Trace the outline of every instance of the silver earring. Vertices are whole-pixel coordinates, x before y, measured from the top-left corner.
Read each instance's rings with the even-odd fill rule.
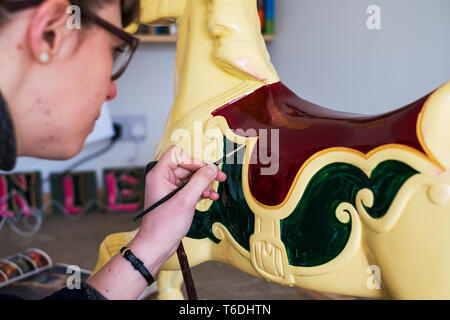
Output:
[[[39,55],[39,59],[41,63],[48,63],[50,61],[50,57],[48,53],[44,52]]]

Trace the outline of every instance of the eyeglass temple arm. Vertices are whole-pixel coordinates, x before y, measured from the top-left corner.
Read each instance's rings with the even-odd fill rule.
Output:
[[[7,11],[12,12],[18,11],[24,9],[39,5],[40,4],[44,2],[46,0],[25,0],[23,1],[6,1],[3,5]]]

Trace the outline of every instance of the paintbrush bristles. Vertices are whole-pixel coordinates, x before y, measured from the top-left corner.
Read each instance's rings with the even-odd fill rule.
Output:
[[[246,146],[247,145],[241,145],[240,147],[236,149],[229,153],[221,159],[214,163],[214,164],[218,166],[219,165],[223,163],[229,158],[238,152]]]

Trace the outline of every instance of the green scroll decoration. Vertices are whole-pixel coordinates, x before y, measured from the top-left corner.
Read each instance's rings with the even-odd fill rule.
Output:
[[[254,230],[254,215],[247,204],[243,193],[242,184],[242,166],[244,154],[244,149],[234,155],[234,159],[229,159],[223,164],[222,171],[227,174],[227,182],[219,184],[218,192],[220,196],[219,200],[213,202],[209,210],[205,212],[202,212],[197,210],[190,230],[187,236],[191,238],[198,239],[210,238],[214,242],[218,243],[221,241],[215,237],[212,232],[212,225],[217,222],[221,223],[225,226],[236,241],[244,248],[249,251],[249,239]],[[225,138],[224,146],[229,146],[231,142]],[[234,144],[234,149],[229,150],[237,149],[240,145]]]
[[[366,209],[372,218],[377,219],[385,215],[399,191],[406,181],[418,172],[406,164],[399,161],[389,160],[379,164],[373,171],[370,178],[360,169],[352,165],[344,163],[331,163],[316,173],[308,184],[303,195],[294,211],[285,219],[281,220],[281,239],[285,245],[290,265],[300,267],[312,267],[322,265],[337,257],[347,244],[351,231],[351,221],[345,224],[336,219],[336,209],[341,203],[346,202],[355,205],[356,195],[359,191],[366,188],[371,190],[374,195],[374,206]],[[242,160],[236,164],[224,164],[222,169],[228,176],[227,182],[219,184],[218,192],[222,197],[213,203],[207,212],[196,211],[194,219],[188,237],[196,239],[208,238],[217,243],[221,242],[212,234],[212,225],[217,222],[225,226],[240,246],[249,251],[249,240],[254,231],[254,215],[246,203],[242,188]],[[230,142],[225,138],[225,145]]]
[[[345,248],[351,232],[351,221],[345,224],[341,223],[336,217],[336,208],[345,201],[355,206],[356,194],[361,190],[366,188],[371,190],[374,195],[374,204],[372,208],[365,209],[373,219],[380,218],[385,215],[400,189],[407,180],[418,172],[404,163],[392,160],[388,160],[379,164],[373,171],[369,179],[359,168],[345,163],[333,163],[325,167],[315,174],[308,185],[297,207],[289,217],[281,221],[281,238],[286,247],[289,263],[294,266],[309,267],[322,265],[332,260]]]

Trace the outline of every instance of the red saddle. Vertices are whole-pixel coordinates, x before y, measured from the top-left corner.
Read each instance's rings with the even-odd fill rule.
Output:
[[[262,164],[260,158],[256,157],[258,163],[250,164],[249,171],[249,183],[252,194],[260,203],[270,206],[280,205],[285,199],[298,172],[304,163],[313,155],[328,148],[345,147],[367,153],[381,146],[389,144],[401,144],[415,149],[425,154],[416,132],[418,118],[426,101],[430,94],[400,109],[384,114],[376,116],[366,116],[340,112],[325,108],[302,99],[279,82],[271,85],[264,86],[252,93],[222,107],[213,112],[213,116],[223,116],[231,129],[246,131],[250,129],[279,129],[279,170],[275,175],[261,175],[261,168],[270,166],[270,164]],[[270,137],[266,143],[270,151]],[[258,152],[256,147],[253,152]]]

